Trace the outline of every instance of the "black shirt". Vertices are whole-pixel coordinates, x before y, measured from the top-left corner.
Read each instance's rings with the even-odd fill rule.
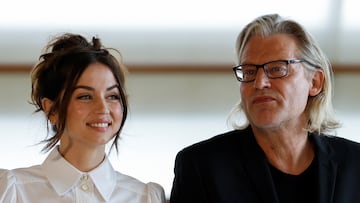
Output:
[[[317,167],[317,163],[315,157],[310,166],[302,173],[298,175],[293,175],[284,173],[273,166],[269,163],[271,173],[277,193],[279,202],[282,203],[314,203],[318,202],[318,186]]]

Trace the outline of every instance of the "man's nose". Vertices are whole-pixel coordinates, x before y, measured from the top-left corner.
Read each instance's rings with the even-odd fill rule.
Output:
[[[256,75],[254,82],[254,87],[257,89],[269,88],[270,86],[270,81],[263,68],[259,68]]]

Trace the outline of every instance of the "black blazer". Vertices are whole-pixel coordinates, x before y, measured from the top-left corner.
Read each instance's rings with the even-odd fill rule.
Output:
[[[175,203],[278,203],[276,192],[274,188],[269,167],[264,153],[256,141],[250,127],[244,130],[237,130],[229,132],[195,144],[184,149],[177,154],[175,162],[175,176],[171,193],[170,202]],[[310,138],[314,141],[318,160],[318,179],[319,203],[356,203],[360,202],[360,144],[343,138],[320,135],[313,135],[309,134]]]

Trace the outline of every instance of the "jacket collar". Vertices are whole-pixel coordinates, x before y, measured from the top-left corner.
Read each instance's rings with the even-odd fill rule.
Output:
[[[78,183],[83,175],[86,174],[90,177],[95,186],[105,201],[109,200],[111,195],[115,188],[116,182],[116,174],[109,161],[107,157],[104,160],[98,167],[87,173],[82,172],[77,169],[64,159],[59,152],[56,146],[50,153],[43,163],[42,166],[44,173],[48,179],[50,183],[54,189],[60,196],[73,189]]]

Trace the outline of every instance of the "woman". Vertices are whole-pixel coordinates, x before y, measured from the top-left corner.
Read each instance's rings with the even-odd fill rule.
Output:
[[[120,173],[114,170],[105,153],[105,145],[112,141],[110,152],[112,148],[118,149],[117,142],[127,116],[127,101],[124,80],[125,67],[101,44],[99,39],[94,37],[90,43],[83,36],[67,33],[52,40],[46,48],[46,52],[40,56],[40,61],[31,72],[32,86],[32,102],[36,108],[36,112],[43,111],[47,117],[48,137],[42,142],[46,143],[43,151],[51,151],[45,161],[40,165],[10,170],[2,174],[0,185],[0,202],[125,202],[130,203],[165,202],[163,187],[155,183],[145,184],[133,178]],[[50,136],[49,127],[50,125],[53,132]]]

